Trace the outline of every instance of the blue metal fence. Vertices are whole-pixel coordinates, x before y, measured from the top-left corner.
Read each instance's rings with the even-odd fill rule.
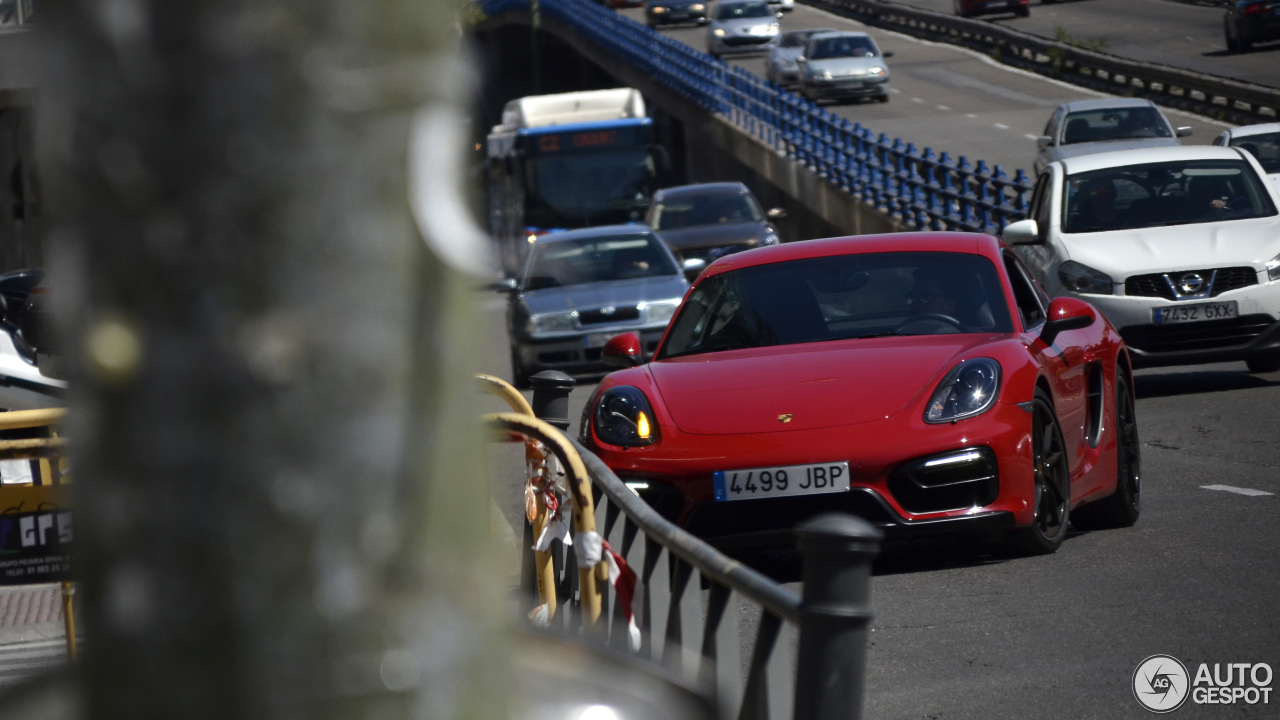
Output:
[[[996,233],[1025,213],[1032,183],[1021,168],[1011,178],[999,165],[989,168],[984,160],[973,164],[964,155],[955,160],[949,154],[876,133],[750,72],[717,59],[588,0],[539,0],[540,13],[563,23],[605,51],[634,66],[698,106],[729,121],[733,125],[908,228]],[[479,5],[487,16],[529,9],[529,0],[480,0]]]

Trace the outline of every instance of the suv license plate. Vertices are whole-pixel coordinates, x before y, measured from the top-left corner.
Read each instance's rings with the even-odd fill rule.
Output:
[[[596,333],[583,336],[583,347],[588,349],[599,348],[603,347],[614,335],[609,333]]]
[[[850,490],[848,462],[717,471],[713,475],[715,499],[721,502],[761,498],[845,492]]]
[[[1229,319],[1238,317],[1238,305],[1236,301],[1208,303],[1152,308],[1152,322],[1158,325],[1167,324],[1197,322],[1211,320]]]

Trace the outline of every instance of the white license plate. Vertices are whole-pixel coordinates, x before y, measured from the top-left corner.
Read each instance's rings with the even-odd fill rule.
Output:
[[[713,475],[715,499],[721,502],[761,498],[845,492],[850,490],[848,462],[717,471]]]
[[[1238,317],[1238,305],[1236,301],[1160,307],[1152,309],[1152,323],[1159,325],[1164,324],[1185,323],[1234,318]]]
[[[599,348],[604,346],[615,335],[608,333],[596,333],[594,334],[589,334],[583,337],[583,348]]]

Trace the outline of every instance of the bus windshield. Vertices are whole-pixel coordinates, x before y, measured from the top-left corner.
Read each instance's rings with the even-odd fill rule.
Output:
[[[647,147],[632,147],[606,151],[598,150],[585,154],[570,153],[527,158],[525,165],[526,225],[543,228],[568,228],[628,222],[647,208],[655,179],[654,161]]]

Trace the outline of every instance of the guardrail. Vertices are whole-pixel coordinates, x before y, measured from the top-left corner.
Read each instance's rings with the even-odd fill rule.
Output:
[[[869,621],[870,563],[878,552],[881,531],[853,516],[825,515],[798,528],[804,575],[803,598],[671,524],[631,491],[602,461],[550,424],[568,425],[563,413],[571,384],[557,383],[556,372],[534,377],[534,406],[549,410],[546,422],[517,412],[487,416],[489,429],[501,433],[517,433],[537,441],[560,462],[568,489],[589,481],[595,497],[594,527],[579,523],[569,546],[556,542],[556,594],[563,598],[588,597],[591,586],[602,581],[599,569],[607,565],[613,592],[602,593],[598,617],[586,603],[565,602],[551,626],[614,649],[635,654],[675,672],[713,698],[721,717],[745,720],[794,717],[798,720],[856,720],[861,716],[867,634]],[[746,664],[739,636],[743,603],[760,613]],[[591,507],[576,491],[568,494],[576,511]],[[540,402],[541,391],[554,400]],[[503,384],[485,377],[486,385]],[[797,634],[798,644],[787,647]]]
[[[621,61],[632,64],[699,107],[720,116],[771,149],[793,159],[837,187],[888,216],[905,229],[959,230],[994,233],[1025,214],[1032,183],[1022,169],[1010,176],[1003,168],[941,152],[882,134],[833,113],[750,72],[732,66],[588,0],[538,0],[539,16],[553,18]],[[480,9],[489,18],[509,12],[530,13],[529,0],[479,0]]]
[[[1072,44],[1026,34],[992,23],[969,19],[881,0],[806,0],[812,4],[872,25],[924,38],[969,46],[1007,63],[1076,84],[1111,93],[1146,97],[1157,103],[1240,124],[1275,122],[1280,108],[1280,90],[1204,73],[1124,58]]]

